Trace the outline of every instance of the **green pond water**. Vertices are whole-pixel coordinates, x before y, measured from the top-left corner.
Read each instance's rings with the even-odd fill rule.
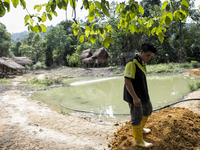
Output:
[[[47,104],[51,107],[57,110],[61,109],[60,103],[66,107],[78,110],[98,113],[105,114],[109,114],[110,117],[114,116],[114,114],[129,114],[129,108],[127,103],[123,99],[123,95],[124,77],[113,77],[109,78],[88,78],[66,79],[64,82],[70,86],[64,87],[56,88],[49,90],[43,91],[39,91],[32,94],[32,98],[43,102]],[[148,76],[147,80],[149,88],[149,93],[154,109],[167,105],[179,100],[183,96],[189,92],[188,83],[193,83],[195,80],[195,78],[187,76],[177,75],[169,75],[165,76]]]

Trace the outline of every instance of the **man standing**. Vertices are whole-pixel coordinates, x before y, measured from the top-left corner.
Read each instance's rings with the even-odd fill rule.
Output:
[[[148,148],[153,146],[153,144],[152,143],[148,143],[143,140],[143,133],[151,133],[151,129],[143,128],[147,122],[148,116],[150,116],[152,112],[152,105],[149,97],[147,84],[146,77],[146,62],[151,59],[151,58],[154,54],[157,51],[155,45],[152,43],[148,42],[141,45],[141,49],[139,54],[137,54],[128,61],[126,65],[125,72],[125,78],[124,93],[123,97],[126,102],[128,102],[130,110],[131,118],[131,123],[136,146],[139,146]]]

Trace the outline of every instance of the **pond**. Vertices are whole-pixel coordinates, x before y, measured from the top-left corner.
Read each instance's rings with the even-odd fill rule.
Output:
[[[52,109],[60,110],[61,106],[60,103],[65,106],[72,109],[109,115],[109,117],[113,117],[116,113],[117,115],[124,114],[129,114],[129,109],[127,103],[123,99],[123,93],[124,77],[113,77],[109,78],[88,78],[66,79],[64,82],[70,86],[56,88],[44,91],[39,91],[32,94],[32,98],[45,103],[49,105]],[[194,77],[178,75],[166,75],[164,76],[148,76],[147,80],[149,88],[149,93],[154,109],[161,107],[179,100],[179,99],[190,91],[187,84],[195,81]]]

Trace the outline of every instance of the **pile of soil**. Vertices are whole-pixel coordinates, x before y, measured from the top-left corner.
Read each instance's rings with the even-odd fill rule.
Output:
[[[190,69],[192,70],[187,70],[186,73],[190,75],[193,75],[200,76],[200,69]]]
[[[146,127],[151,129],[153,131],[149,134],[144,135],[144,141],[148,142],[153,143],[154,146],[151,148],[152,150],[165,149],[170,150],[174,149],[179,150],[187,149],[196,150],[200,148],[200,115],[197,114],[185,108],[173,107],[175,108],[168,108],[161,110],[161,111],[151,115],[148,120]],[[129,121],[116,132],[118,133],[114,133],[115,137],[113,141],[108,144],[113,150],[128,150],[145,149],[147,148],[136,147],[134,143],[134,139],[132,131],[132,129],[130,121]]]

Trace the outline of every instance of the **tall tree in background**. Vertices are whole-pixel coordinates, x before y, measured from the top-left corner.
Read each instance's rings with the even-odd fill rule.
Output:
[[[63,63],[63,59],[65,56],[64,57],[66,43],[68,46],[71,41],[71,37],[67,36],[65,33],[64,27],[61,24],[59,27],[55,27],[51,29],[50,29],[49,33],[46,34],[45,39],[47,42],[47,46],[50,46],[53,50],[53,59],[58,65],[62,65]]]
[[[34,49],[34,53],[33,51],[34,55],[35,63],[39,61],[42,62],[46,61],[45,60],[45,58],[44,51],[45,53],[44,48],[44,43],[43,39],[41,35],[37,33],[33,38],[32,41],[32,46]]]
[[[21,41],[17,41],[11,48],[11,50],[16,57],[22,56],[21,55],[21,54],[19,50],[20,45],[21,47],[22,42]]]
[[[142,0],[140,3],[144,9],[144,12],[143,17],[150,17],[151,16],[150,9],[154,9],[153,6],[155,5],[160,6],[161,5],[161,1],[159,0]]]
[[[0,57],[4,56],[5,57],[9,56],[10,52],[9,47],[10,49],[11,43],[11,35],[8,33],[4,24],[0,23]]]

